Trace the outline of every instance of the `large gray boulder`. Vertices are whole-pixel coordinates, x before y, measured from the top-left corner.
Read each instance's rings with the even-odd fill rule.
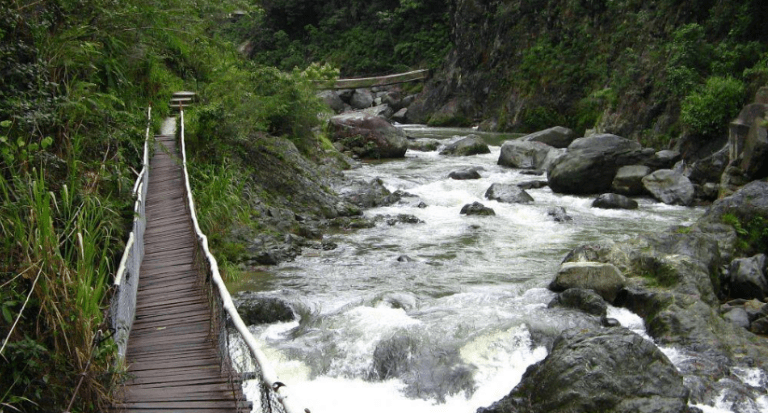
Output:
[[[494,200],[505,203],[530,203],[535,200],[524,190],[514,184],[508,184],[494,183],[489,187],[485,193],[485,197],[490,200]]]
[[[549,285],[549,289],[556,292],[561,292],[571,288],[578,288],[592,290],[609,302],[613,302],[619,292],[626,284],[626,280],[618,268],[611,264],[596,262],[567,262],[562,264],[554,279]]]
[[[592,330],[577,328],[569,330],[556,339],[551,352],[544,360],[528,368],[518,386],[508,395],[488,408],[479,408],[477,413],[585,413],[600,412],[623,413],[685,413],[690,411],[688,407],[689,391],[684,385],[682,376],[671,362],[653,343],[626,329],[621,327]]]
[[[498,161],[498,165],[515,168],[524,169],[533,169],[537,170],[546,169],[553,159],[555,154],[560,154],[553,147],[540,142],[519,140],[506,141],[502,146]],[[552,154],[553,150],[557,152]]]
[[[490,149],[481,137],[474,135],[469,135],[465,137],[449,144],[442,150],[440,151],[440,155],[459,156],[467,156],[490,153]]]
[[[349,102],[352,108],[360,110],[361,109],[365,109],[373,106],[374,97],[370,91],[366,89],[356,89],[352,95]]]
[[[639,164],[653,155],[652,151],[644,151],[638,142],[609,134],[600,134],[574,140],[563,155],[554,160],[548,168],[548,176],[550,187],[554,192],[573,194],[591,194],[609,191],[616,173],[621,166]]]
[[[326,90],[318,93],[318,97],[336,113],[339,113],[345,109],[344,103],[337,93],[331,90]]]
[[[672,170],[658,170],[648,175],[642,179],[643,185],[647,191],[651,194],[658,200],[666,204],[687,206],[692,204],[694,199],[695,190],[693,185],[688,178],[679,173]]]
[[[290,304],[284,300],[249,291],[245,291],[237,294],[233,297],[233,301],[241,318],[246,325],[254,325],[293,321],[296,317]]]
[[[568,308],[580,310],[586,313],[602,317],[606,315],[607,309],[607,304],[603,298],[598,294],[591,290],[576,288],[572,288],[566,290],[559,294],[548,304],[548,308]]]
[[[768,296],[768,280],[765,273],[767,260],[765,254],[759,254],[749,258],[742,258],[734,259],[731,263],[725,279],[725,287],[732,298],[757,299],[764,301],[766,296]]]
[[[354,154],[363,158],[399,158],[404,156],[408,147],[407,139],[403,131],[394,127],[384,119],[361,112],[351,112],[332,117],[329,121],[329,127],[331,139],[342,146],[342,150],[350,151]]]
[[[550,128],[521,137],[520,140],[525,141],[540,142],[555,148],[567,148],[577,137],[573,130],[560,126]]]
[[[642,179],[651,173],[651,168],[643,165],[629,165],[620,167],[612,182],[611,186],[613,191],[618,194],[628,196],[635,196],[643,194],[645,190],[642,183]]]
[[[630,210],[638,208],[638,203],[635,201],[625,196],[612,193],[606,193],[598,196],[593,202],[591,206],[595,208],[610,209],[625,209]]]

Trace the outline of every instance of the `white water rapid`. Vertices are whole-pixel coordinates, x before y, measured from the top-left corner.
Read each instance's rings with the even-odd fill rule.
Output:
[[[446,157],[434,152],[407,151],[406,159],[372,163],[347,172],[348,176],[369,180],[379,177],[390,191],[401,190],[414,195],[393,206],[365,211],[366,216],[410,214],[424,222],[416,224],[378,222],[377,227],[330,235],[337,248],[329,251],[307,251],[293,262],[282,264],[259,277],[259,288],[293,303],[300,310],[301,321],[252,328],[284,382],[289,385],[292,396],[314,413],[429,413],[471,413],[504,397],[518,383],[527,366],[546,357],[546,348],[537,343],[536,337],[583,325],[596,325],[595,319],[576,312],[546,309],[554,294],[546,289],[566,253],[579,245],[607,240],[624,240],[645,232],[662,231],[673,225],[693,223],[703,210],[665,205],[649,199],[639,199],[640,209],[632,211],[591,209],[592,198],[560,195],[547,188],[527,190],[536,202],[526,205],[504,204],[484,199],[484,193],[492,183],[514,183],[545,178],[498,166],[499,146],[492,146],[488,156]],[[477,201],[495,210],[495,217],[469,217],[458,214],[463,205]],[[482,179],[458,181],[447,178],[450,171],[479,166]],[[643,331],[642,320],[617,308],[610,313],[628,327]],[[552,206],[563,206],[574,221],[557,223],[546,212]],[[411,257],[412,262],[398,262],[400,255]],[[722,411],[712,405],[706,413]],[[409,136],[420,128],[411,127]]]

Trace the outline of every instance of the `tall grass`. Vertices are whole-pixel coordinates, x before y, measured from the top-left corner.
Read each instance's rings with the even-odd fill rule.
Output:
[[[33,170],[31,174],[23,174],[7,179],[0,175],[0,193],[2,200],[0,211],[0,228],[3,232],[1,271],[14,276],[0,288],[0,303],[5,304],[4,321],[14,320],[8,329],[3,329],[2,357],[7,360],[9,369],[0,378],[0,402],[3,406],[21,410],[45,408],[46,396],[52,402],[56,397],[69,398],[77,384],[72,381],[81,374],[84,378],[79,396],[84,400],[96,400],[107,391],[109,367],[108,352],[93,345],[98,329],[103,328],[105,300],[108,290],[108,277],[112,270],[111,259],[118,247],[113,237],[120,214],[94,196],[64,185],[57,191],[48,190],[43,173]]]

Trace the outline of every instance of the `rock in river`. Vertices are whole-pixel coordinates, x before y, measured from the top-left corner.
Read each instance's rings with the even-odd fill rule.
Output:
[[[440,152],[441,155],[460,156],[467,156],[490,153],[490,149],[486,143],[484,142],[482,138],[476,135],[469,135],[457,141],[449,144]]]
[[[594,330],[572,329],[562,334],[555,342],[551,353],[542,361],[528,368],[519,384],[511,393],[489,407],[478,409],[478,413],[547,413],[553,412],[582,413],[602,412],[623,413],[633,412],[687,413],[689,393],[683,383],[683,377],[665,355],[651,342],[624,328],[617,327]]]
[[[524,190],[514,184],[506,184],[494,183],[489,187],[485,193],[485,197],[490,200],[494,200],[505,203],[530,203],[535,200]]]
[[[408,147],[407,139],[403,131],[394,127],[384,119],[361,112],[351,112],[332,117],[329,122],[330,135],[334,142],[341,144],[342,148],[364,158],[400,158],[404,156]]]

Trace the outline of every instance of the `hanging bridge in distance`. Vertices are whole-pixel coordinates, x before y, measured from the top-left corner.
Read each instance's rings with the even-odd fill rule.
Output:
[[[164,412],[193,412],[205,413],[250,412],[255,403],[265,412],[308,413],[309,409],[297,408],[287,396],[287,387],[277,378],[255,340],[240,318],[219,273],[217,262],[208,249],[208,240],[199,228],[186,166],[183,107],[193,104],[194,92],[178,92],[172,97],[171,106],[179,110],[178,117],[165,119],[161,132],[150,139],[151,108],[147,110],[148,123],[144,148],[143,168],[134,186],[135,203],[133,228],[114,281],[115,292],[110,309],[110,320],[114,329],[120,363],[125,366],[126,378],[118,389],[112,411],[129,413]],[[244,380],[257,380],[260,391],[259,400],[248,400],[242,389]],[[227,328],[228,322],[236,327],[231,335]]]
[[[379,87],[411,82],[419,82],[429,79],[431,72],[429,69],[422,69],[408,72],[374,77],[355,78],[337,79],[334,84],[321,86],[320,89],[330,90],[351,89]]]

